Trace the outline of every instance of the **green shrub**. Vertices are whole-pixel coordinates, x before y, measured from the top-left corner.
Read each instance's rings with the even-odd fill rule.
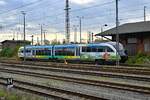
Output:
[[[14,48],[6,48],[2,49],[2,51],[0,53],[0,57],[17,57],[17,53],[20,46],[18,46]]]
[[[138,53],[137,55],[133,57],[129,57],[129,58],[126,63],[129,64],[150,64],[150,56],[147,55],[142,53]]]
[[[4,97],[5,95],[4,91],[0,90],[0,97]]]

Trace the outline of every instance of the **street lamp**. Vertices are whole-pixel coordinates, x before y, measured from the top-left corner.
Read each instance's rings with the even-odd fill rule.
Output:
[[[103,31],[103,27],[105,27],[109,25],[105,24],[101,26],[101,34]]]
[[[31,39],[32,42],[32,46],[34,43],[33,44],[34,39],[34,35],[31,35],[32,41]]]
[[[103,32],[103,28],[108,26],[109,25],[105,24],[101,26],[101,34]],[[102,39],[103,41],[103,36]]]
[[[25,39],[26,39],[25,36],[25,17],[26,13],[23,11],[20,12],[24,15],[23,16],[24,22],[23,20],[24,24],[23,32],[24,34],[24,63],[26,60],[26,51],[25,53],[26,49],[25,44],[26,46]]]
[[[82,41],[82,34],[81,36],[82,30],[82,19],[85,17],[81,16],[77,16],[78,19],[79,17],[79,21],[80,33],[80,44]]]

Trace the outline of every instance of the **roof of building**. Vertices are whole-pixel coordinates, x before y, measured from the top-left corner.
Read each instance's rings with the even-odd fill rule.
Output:
[[[142,33],[146,32],[150,32],[150,21],[144,21],[146,22],[143,21],[141,22],[129,23],[123,24],[118,27],[119,34],[123,34],[136,33],[141,33],[142,31]],[[116,27],[113,28],[108,30],[107,30],[101,33],[96,34],[96,36],[109,36],[117,34],[116,33]]]
[[[8,43],[24,43],[24,41],[22,40],[5,40],[1,42],[2,44],[7,42]],[[30,43],[30,41],[25,41],[26,43]]]

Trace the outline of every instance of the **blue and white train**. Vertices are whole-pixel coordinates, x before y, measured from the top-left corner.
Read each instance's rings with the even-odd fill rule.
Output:
[[[126,61],[128,57],[122,45],[123,44],[119,44],[119,50],[117,53],[116,46],[116,42],[105,42],[107,43],[102,43],[84,44],[75,44],[57,45],[51,45],[33,46],[26,46],[24,52],[24,47],[20,47],[18,53],[18,57],[21,59],[23,59],[25,56],[27,60],[28,59],[33,60],[33,59],[40,60],[64,60],[81,61],[89,61],[97,63],[102,64],[106,62],[116,62],[117,58],[118,60],[119,58],[120,62],[124,62]]]

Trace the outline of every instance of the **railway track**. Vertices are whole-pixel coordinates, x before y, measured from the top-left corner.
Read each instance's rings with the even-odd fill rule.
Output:
[[[68,65],[61,63],[55,63],[49,62],[51,63],[45,62],[38,62],[34,63],[36,62],[27,61],[26,63],[22,63],[21,61],[11,61],[8,63],[8,61],[0,61],[1,63],[5,64],[22,64],[31,65],[42,66],[47,67],[62,68],[74,69],[89,70],[96,71],[111,72],[124,73],[133,74],[146,75],[150,75],[150,67],[132,67],[122,66],[118,67],[110,66],[100,65],[102,66],[98,65],[94,65],[82,64],[68,64]]]
[[[115,71],[110,72],[110,71],[97,70],[97,72],[94,68],[94,70],[88,69],[84,70],[86,69],[76,68],[78,69],[74,68],[76,69],[72,68],[74,69],[68,67],[64,68],[65,67],[61,68],[63,67],[53,67],[55,66],[51,67],[37,66],[36,66],[16,64],[4,64],[2,63],[1,65],[7,66],[9,68],[19,68],[20,70],[23,69],[37,70],[46,71],[62,72],[71,73],[85,75],[100,76],[106,77],[117,78],[126,79],[130,79],[140,81],[145,81],[150,82],[150,76],[146,74],[147,75],[142,75],[132,74],[134,73],[130,74],[122,73],[120,71],[118,72],[117,70]],[[3,70],[4,68],[1,68],[0,69]],[[6,68],[5,66],[5,70]]]
[[[85,94],[78,92],[71,91],[63,89],[56,88],[40,84],[30,82],[17,80],[14,79],[13,81],[14,83],[13,89],[14,88],[25,91],[32,93],[39,94],[40,96],[44,96],[53,98],[57,100],[78,100],[76,99],[81,100],[107,100],[109,99],[105,99],[103,98]],[[6,80],[5,78],[1,77],[0,78],[1,81],[0,82],[1,85],[5,85],[5,86],[7,85]]]
[[[114,82],[103,81],[99,81],[87,79],[76,78],[63,76],[58,76],[60,75],[56,76],[56,75],[43,74],[35,72],[20,71],[16,70],[3,69],[3,71],[1,68],[1,72],[5,72],[15,74],[24,75],[33,77],[37,77],[49,79],[53,79],[57,80],[66,81],[77,83],[90,85],[99,86],[106,87],[110,88],[119,89],[130,91],[147,94],[150,94],[150,87],[142,86],[127,84],[120,83]]]
[[[99,69],[97,73],[95,70],[94,68],[93,72],[88,70],[92,70],[90,68],[88,69],[83,69],[78,67],[76,68],[73,67],[73,69],[69,67],[55,67],[50,66],[50,67],[38,66],[25,65],[17,64],[11,64],[1,63],[0,65],[4,66],[5,67],[0,67],[1,72],[15,74],[21,75],[34,77],[38,77],[46,79],[51,79],[63,81],[76,83],[81,84],[89,85],[94,86],[104,87],[108,88],[112,88],[118,90],[130,91],[139,93],[144,94],[150,94],[150,87],[148,86],[137,85],[122,83],[116,82],[104,81],[80,78],[76,77],[70,77],[58,75],[53,75],[45,73],[41,73],[37,72],[36,71],[40,70],[44,72],[45,71],[51,71],[73,73],[87,75],[97,75],[110,77],[117,77],[129,79],[129,78],[132,79],[145,81],[149,81],[150,79],[150,77],[141,77],[134,75],[128,75],[122,74],[122,76],[119,72],[119,74],[109,73],[101,72],[101,74]],[[82,94],[76,93],[76,96],[79,95],[83,98],[87,97],[93,100],[104,100],[109,98],[106,98],[96,97],[92,95]],[[39,91],[37,91],[33,90],[33,92],[38,93]],[[33,71],[27,71],[24,69],[28,69]],[[60,99],[69,99],[67,98],[61,98],[57,97]],[[41,93],[44,95],[46,95],[45,93],[40,92]],[[92,73],[95,71],[96,73]],[[30,87],[31,92],[32,92],[32,91]],[[47,95],[47,96],[51,96],[49,95]],[[56,96],[55,94],[54,97]],[[32,82],[31,84],[33,84]],[[28,85],[30,86],[30,84]],[[37,85],[36,83],[35,85]],[[61,94],[60,92],[59,94]],[[68,95],[67,93],[66,95]],[[23,69],[25,70],[22,70]],[[17,85],[16,86],[17,88]]]

